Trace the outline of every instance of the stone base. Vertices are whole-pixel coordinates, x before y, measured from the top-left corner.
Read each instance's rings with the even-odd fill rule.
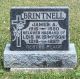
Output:
[[[69,44],[69,50],[67,51],[11,51],[10,48],[10,44],[7,44],[4,51],[4,67],[7,68],[14,68],[12,69],[17,68],[74,68],[76,66],[77,62],[77,56],[74,44]]]
[[[17,71],[21,72],[25,71],[23,72],[32,72],[30,73],[34,72],[32,73],[37,72],[47,72],[51,71],[62,72],[70,70],[73,70],[73,68],[11,68],[10,71],[16,72],[14,71],[19,72]]]

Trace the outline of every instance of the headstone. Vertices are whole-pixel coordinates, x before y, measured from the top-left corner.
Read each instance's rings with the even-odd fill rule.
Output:
[[[6,45],[4,52],[4,67],[7,68],[52,68],[56,67],[65,68],[63,67],[71,68],[75,67],[77,63],[77,56],[74,44],[73,43],[69,43],[69,11],[68,7],[14,7],[11,9],[10,16],[11,17],[10,19],[11,27],[10,25],[11,35],[11,43]]]
[[[68,37],[69,33],[68,32],[69,23],[68,22],[69,17],[68,16],[68,8],[57,8],[53,7],[55,8],[12,8],[11,11],[11,50],[68,50],[68,41],[69,43]]]

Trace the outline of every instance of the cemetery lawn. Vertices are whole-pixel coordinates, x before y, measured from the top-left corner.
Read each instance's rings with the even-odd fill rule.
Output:
[[[65,79],[80,79],[80,0],[0,0],[0,79],[59,79],[57,78],[62,79],[64,79],[65,76]],[[69,28],[70,32],[70,41],[71,43],[75,43],[77,53],[78,57],[78,63],[76,68],[73,69],[75,70],[64,72],[53,72],[39,73],[39,72],[34,74],[21,72],[17,73],[19,72],[13,73],[15,72],[8,72],[4,70],[3,63],[3,53],[6,43],[10,42],[10,8],[13,6],[68,6],[70,9],[69,13],[70,19],[70,23],[68,24],[70,24]]]

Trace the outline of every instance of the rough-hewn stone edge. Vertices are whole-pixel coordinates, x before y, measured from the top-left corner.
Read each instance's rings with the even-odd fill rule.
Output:
[[[10,51],[9,49],[10,45],[8,44],[7,43],[4,53],[4,62],[5,64],[4,63],[5,68],[25,68],[27,69],[30,68],[29,69],[33,67],[28,66],[28,67],[26,66],[22,67],[20,64],[20,67],[17,66],[15,67],[14,66],[12,67],[10,63],[7,67],[6,63],[7,62],[7,63],[11,60],[10,59],[8,56],[7,55],[9,55],[11,57],[12,55],[12,58],[14,54],[14,56],[21,55],[21,58],[23,54],[24,55],[27,54],[25,55],[31,54],[29,55],[35,54],[39,54],[41,55],[46,54],[44,55],[48,54],[55,55],[55,54],[59,54],[59,57],[61,54],[61,56],[65,55],[68,56],[68,54],[71,58],[68,60],[73,60],[69,62],[75,61],[74,60],[76,61],[73,63],[72,64],[74,65],[70,66],[70,65],[66,67],[68,68],[72,68],[76,66],[77,62],[77,56],[74,44],[70,44],[70,50],[68,51],[56,51],[58,52],[54,51],[48,51],[44,52],[40,51],[33,51],[35,52],[31,51]],[[9,58],[9,60],[7,60],[6,59],[6,55],[8,57],[7,58]],[[44,69],[41,67],[37,68],[40,69]],[[47,67],[43,68],[45,69],[46,68],[47,70]],[[62,66],[62,68],[64,67],[66,66]],[[38,67],[36,67],[34,68],[33,66],[34,69]],[[5,63],[5,60],[7,61]],[[52,68],[53,70],[54,68],[55,67]],[[73,55],[73,59],[72,57]],[[48,67],[50,68],[52,67]],[[26,53],[25,54],[25,52],[26,52]],[[36,52],[38,53],[35,53]],[[42,53],[41,54],[41,52],[42,52]],[[61,52],[63,53],[60,53]],[[64,54],[64,52],[65,52],[65,53]],[[53,55],[53,57],[54,57],[54,56]],[[23,60],[24,59],[22,59],[22,60]],[[19,62],[18,61],[18,63],[19,63]]]

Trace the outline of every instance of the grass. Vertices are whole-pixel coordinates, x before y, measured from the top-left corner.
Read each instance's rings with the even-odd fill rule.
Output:
[[[30,73],[20,72],[19,73],[15,72],[3,72],[5,71],[0,72],[1,79],[80,79],[80,72],[77,72],[77,74],[73,69],[73,71],[58,73],[60,72],[53,72],[39,73],[38,71],[37,75],[35,72],[34,74]]]
[[[74,79],[79,79],[80,75],[80,44],[79,46],[80,42],[80,0],[0,0],[0,79],[54,79],[52,78],[57,79],[64,79],[65,76],[65,79],[71,79],[76,78]],[[76,68],[75,67],[74,71],[70,72],[69,70],[69,72],[61,73],[56,72],[54,73],[55,72],[41,73],[34,74],[24,73],[15,73],[7,72],[3,70],[3,53],[5,46],[7,42],[10,42],[10,28],[9,30],[10,26],[10,8],[13,6],[68,6],[70,9],[69,16],[70,14],[70,27],[69,25],[70,29],[69,28],[70,32],[70,42],[76,43],[75,44],[78,57],[78,64]]]

